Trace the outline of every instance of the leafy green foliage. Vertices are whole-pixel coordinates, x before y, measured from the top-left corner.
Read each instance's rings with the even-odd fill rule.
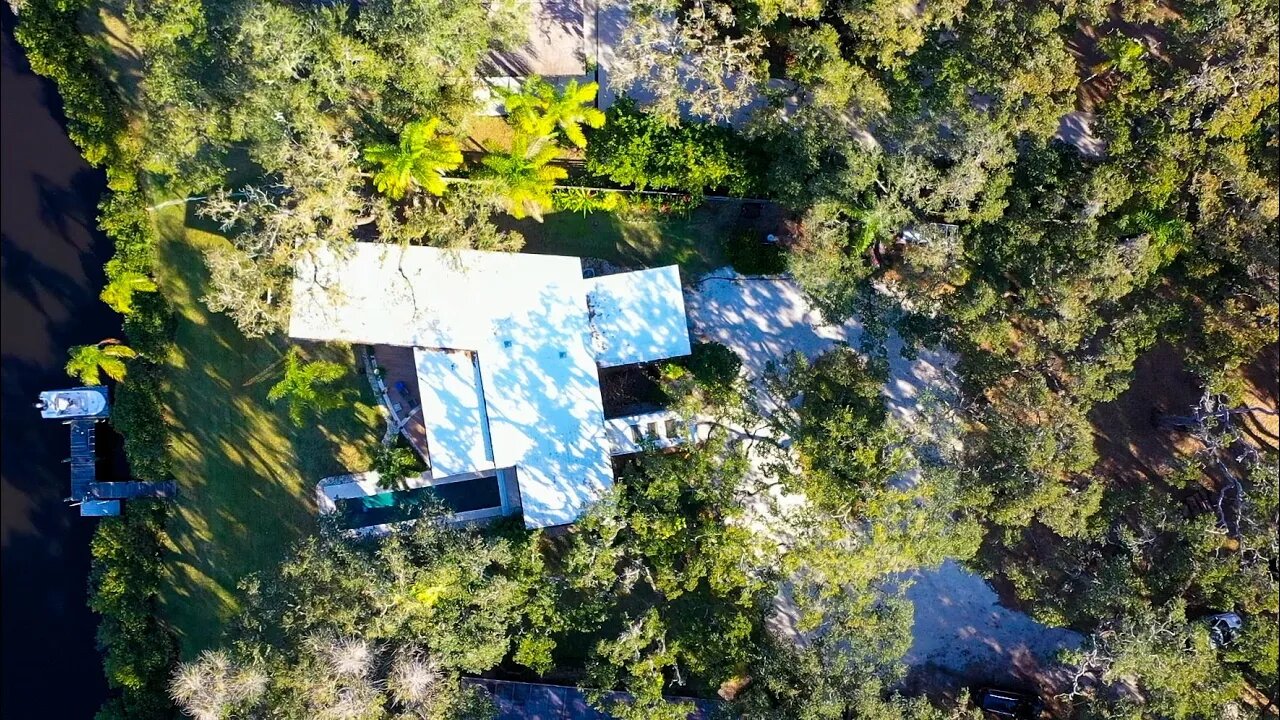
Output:
[[[593,134],[588,150],[586,167],[589,172],[617,183],[637,188],[672,189],[699,195],[708,190],[721,191],[740,196],[757,192],[760,185],[758,163],[748,143],[730,129],[701,124],[669,125],[660,118],[642,111],[631,101],[622,99],[611,106],[603,129]]]
[[[298,253],[340,248],[372,221],[384,240],[512,250],[520,241],[489,222],[497,197],[516,216],[545,210],[663,212],[693,201],[551,189],[560,178],[549,135],[587,149],[587,170],[621,185],[775,196],[800,218],[786,262],[827,320],[861,319],[867,350],[887,339],[889,321],[958,353],[965,449],[924,468],[908,487],[896,482],[914,448],[882,411],[883,347],[867,365],[845,350],[811,363],[786,363],[773,389],[786,409],[770,419],[792,439],[800,464],[766,481],[808,495],[819,512],[794,519],[792,550],[759,563],[794,578],[804,625],[820,635],[811,653],[761,652],[755,569],[751,537],[736,536],[739,509],[725,488],[742,484],[736,435],[725,457],[646,458],[572,540],[566,572],[549,573],[530,543],[476,571],[452,550],[375,558],[429,573],[417,601],[457,608],[453,580],[487,598],[498,578],[529,590],[495,604],[511,614],[502,644],[469,623],[487,609],[469,606],[443,618],[484,636],[478,643],[447,638],[436,622],[387,621],[412,604],[394,581],[366,594],[305,594],[338,619],[376,607],[385,614],[316,627],[271,646],[282,674],[261,702],[284,716],[316,716],[343,693],[376,712],[464,715],[459,706],[409,699],[392,669],[448,665],[431,697],[454,698],[460,657],[477,669],[505,657],[547,673],[588,636],[591,678],[641,695],[631,714],[675,713],[658,696],[684,683],[700,692],[749,669],[757,717],[931,717],[921,702],[886,697],[879,682],[894,675],[910,611],[904,597],[883,589],[884,575],[972,554],[985,523],[984,569],[1000,573],[1041,618],[1092,630],[1107,659],[1096,671],[1138,683],[1147,706],[1092,703],[1099,716],[1194,716],[1231,702],[1242,671],[1259,687],[1275,686],[1275,481],[1261,469],[1240,481],[1239,519],[1186,514],[1177,489],[1221,482],[1201,458],[1175,455],[1176,473],[1134,484],[1108,474],[1093,451],[1093,408],[1124,393],[1136,359],[1166,339],[1211,390],[1240,394],[1240,372],[1277,333],[1277,11],[1265,2],[1068,3],[941,0],[903,11],[891,0],[831,4],[812,0],[632,5],[634,31],[609,70],[613,80],[650,89],[652,115],[622,101],[599,130],[590,84],[555,90],[537,80],[510,103],[524,146],[489,158],[473,191],[397,204],[370,194],[355,151],[422,116],[465,128],[477,66],[488,50],[525,41],[524,17],[512,2],[377,0],[338,10],[276,3],[122,2],[118,7],[142,73],[125,104],[109,84],[77,22],[95,7],[73,0],[26,0],[16,32],[36,70],[59,82],[72,136],[92,162],[106,165],[111,189],[99,221],[118,246],[103,299],[125,314],[129,345],[158,362],[168,352],[170,312],[151,287],[154,240],[144,192],[182,194],[252,177],[246,194],[216,193],[204,206],[232,237],[209,254],[214,304],[256,336],[279,329]],[[168,472],[162,371],[138,360],[114,407],[136,474],[161,478]],[[750,428],[751,402],[729,356],[702,369],[698,355],[664,379],[679,407]],[[1244,613],[1247,629],[1234,646],[1211,651],[1177,603]],[[439,182],[439,163],[413,174],[414,146],[384,156],[383,184],[393,196]],[[903,229],[955,223],[955,241],[943,247],[907,241]],[[247,660],[233,653],[195,668],[234,687]],[[72,369],[98,375],[121,358],[86,351]],[[334,671],[363,642],[377,672]],[[683,115],[731,119],[742,132],[679,120]],[[434,632],[429,648],[391,647],[408,634]],[[325,406],[324,388],[281,389]],[[878,268],[868,258],[877,241],[887,249]],[[328,576],[336,587],[358,570]],[[103,713],[131,715],[119,701]]]
[[[168,422],[165,416],[165,389],[162,369],[150,363],[142,362],[136,364],[129,382],[118,386],[110,420],[112,426],[124,437],[124,450],[128,459],[131,473],[139,479],[155,481],[166,480],[170,478],[170,440]]]
[[[67,374],[84,385],[100,385],[104,374],[112,380],[122,381],[127,373],[126,361],[138,357],[138,352],[114,339],[105,339],[95,344],[74,346],[67,351],[70,357],[65,367]]]
[[[378,542],[355,544],[331,528],[303,542],[275,578],[250,580],[245,586],[249,603],[238,624],[234,645],[179,668],[173,689],[187,711],[206,706],[223,713],[239,708],[264,708],[280,718],[309,718],[355,706],[365,717],[400,710],[425,718],[489,718],[492,706],[457,681],[459,672],[481,673],[499,664],[515,645],[526,607],[539,607],[542,572],[537,536],[513,529],[500,529],[481,536],[426,518]]]
[[[825,672],[860,679],[893,678],[910,641],[911,606],[900,590],[885,580],[893,574],[940,564],[944,559],[972,557],[982,536],[974,515],[982,501],[967,494],[951,468],[919,467],[915,477],[906,474],[913,466],[905,436],[889,422],[881,396],[882,381],[867,360],[849,348],[836,348],[811,362],[797,353],[772,371],[766,383],[772,406],[777,407],[770,424],[793,439],[800,466],[777,476],[784,490],[806,496],[811,509],[788,522],[797,540],[783,561],[799,613],[799,627],[822,639],[820,659]]]
[[[524,135],[517,135],[509,150],[493,150],[482,159],[484,168],[477,174],[477,178],[490,184],[498,195],[505,199],[508,212],[518,219],[529,216],[541,221],[542,212],[553,207],[552,194],[556,181],[566,178],[568,174],[564,168],[550,164],[558,154],[557,148],[541,139],[533,140]]]
[[[368,146],[363,153],[364,159],[380,167],[373,177],[378,190],[398,201],[414,186],[421,187],[432,195],[443,195],[446,186],[442,175],[462,164],[463,158],[455,140],[451,137],[438,134],[440,118],[432,118],[428,120],[411,122],[402,129],[397,145],[381,143]]]
[[[735,494],[746,469],[746,457],[715,435],[708,443],[674,454],[645,453],[623,475],[610,496],[584,515],[564,560],[569,617],[574,629],[604,631],[587,660],[594,702],[603,702],[605,692],[619,685],[637,696],[631,708],[613,708],[639,718],[644,713],[676,713],[661,697],[669,679],[679,687],[696,677],[713,687],[732,676],[747,660],[763,623],[765,602],[771,593],[769,570],[758,562],[759,540],[739,522],[745,511]]]
[[[407,447],[402,441],[398,440],[390,445],[380,446],[374,457],[374,470],[379,473],[379,486],[388,489],[397,489],[402,487],[404,479],[426,470],[426,466],[411,447]]]
[[[107,305],[120,314],[127,315],[131,314],[134,309],[133,301],[135,293],[155,292],[157,287],[154,281],[143,273],[128,270],[113,274],[99,296]]]
[[[161,503],[144,499],[131,500],[124,516],[102,520],[91,543],[92,562],[89,607],[102,616],[97,639],[104,656],[104,664],[109,685],[120,690],[120,695],[108,701],[99,714],[98,718],[136,718],[143,720],[168,718],[173,710],[165,688],[169,668],[176,659],[176,644],[157,616],[157,597],[162,580],[161,553],[163,545],[165,510]]]
[[[598,212],[612,212],[622,209],[628,202],[625,195],[615,192],[605,192],[584,188],[576,187],[556,190],[552,195],[552,204],[555,209],[569,212],[580,213],[585,217],[590,214]]]
[[[1113,702],[1093,700],[1097,704],[1107,706],[1114,716],[1139,716],[1142,712],[1179,720],[1216,715],[1240,694],[1242,680],[1237,673],[1223,666],[1210,642],[1208,631],[1204,624],[1187,621],[1184,608],[1179,603],[1164,609],[1144,609],[1094,633],[1081,650],[1068,653],[1067,660],[1100,670],[1103,680],[1111,682],[1121,680],[1136,681],[1146,701],[1140,706],[1129,698]]]
[[[107,82],[101,68],[94,63],[94,55],[86,39],[77,29],[79,12],[90,5],[74,0],[31,0],[23,4],[22,21],[14,30],[16,39],[23,45],[33,70],[57,83],[68,121],[68,133],[90,163],[107,165],[112,188],[130,190],[136,181],[129,169],[129,159],[122,136],[124,124],[118,97]]]
[[[533,137],[541,137],[559,133],[573,145],[579,148],[585,148],[588,141],[581,127],[600,128],[605,122],[605,114],[590,104],[594,103],[598,90],[597,82],[581,84],[575,79],[567,82],[563,90],[558,90],[539,76],[530,76],[518,92],[504,92],[500,93],[510,121],[518,131]]]
[[[814,207],[803,217],[798,235],[786,257],[789,271],[828,320],[837,321],[850,317],[854,312],[865,289],[864,280],[871,275],[872,269],[862,254],[866,249],[863,245],[869,234],[869,225],[859,223],[834,205],[827,204]]]
[[[336,362],[320,360],[314,361],[304,361],[300,350],[296,346],[290,348],[284,357],[284,369],[282,379],[268,390],[267,398],[272,404],[285,399],[290,419],[296,425],[303,425],[306,410],[322,414],[344,406],[350,402],[349,394],[324,387],[339,381],[349,370]]]
[[[713,394],[724,394],[736,389],[736,383],[740,375],[741,360],[732,350],[721,344],[712,342],[694,344],[687,365],[688,369],[700,387]]]

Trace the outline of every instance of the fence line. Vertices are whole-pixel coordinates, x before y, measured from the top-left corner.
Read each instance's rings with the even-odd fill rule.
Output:
[[[610,188],[574,185],[562,185],[556,184],[554,190],[582,190],[598,192],[663,196],[670,197],[691,197],[691,193],[668,191]],[[181,204],[208,199],[209,195],[172,199],[147,207],[148,213]],[[708,194],[700,196],[704,200],[721,202],[732,201],[741,202],[774,203],[770,199],[715,195]],[[467,178],[443,177],[445,183],[453,183],[476,184],[484,181]],[[234,197],[243,196],[242,192],[234,192],[229,195]]]

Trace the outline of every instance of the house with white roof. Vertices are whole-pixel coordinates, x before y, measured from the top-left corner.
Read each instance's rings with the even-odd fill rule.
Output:
[[[605,421],[598,369],[687,355],[691,347],[677,266],[584,278],[580,258],[360,243],[341,253],[321,253],[300,262],[294,279],[289,335],[295,338],[411,348],[429,467],[421,482],[444,485],[454,480],[495,476],[507,487],[518,487],[519,501],[504,499],[502,504],[521,507],[528,528],[570,524],[613,483],[612,455],[634,451],[639,437],[619,440],[616,420]]]

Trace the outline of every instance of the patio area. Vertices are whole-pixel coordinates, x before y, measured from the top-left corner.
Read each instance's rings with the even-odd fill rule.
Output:
[[[376,365],[380,368],[392,409],[399,420],[409,417],[408,421],[402,428],[401,433],[420,456],[430,467],[430,459],[426,428],[422,416],[416,367],[412,348],[376,344],[373,348]]]

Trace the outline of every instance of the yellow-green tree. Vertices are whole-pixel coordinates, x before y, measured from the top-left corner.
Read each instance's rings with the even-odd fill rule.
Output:
[[[580,85],[577,80],[570,80],[562,91],[537,76],[529,77],[519,92],[501,92],[510,121],[520,132],[537,137],[551,135],[557,131],[576,147],[584,148],[587,142],[582,126],[601,128],[605,122],[605,114],[594,106],[599,84],[592,82]]]
[[[114,275],[103,289],[99,298],[115,311],[123,315],[127,315],[133,311],[133,302],[134,294],[138,292],[155,292],[157,287],[154,281],[143,273],[135,271],[123,271]]]
[[[322,413],[341,407],[348,401],[349,392],[325,387],[338,381],[347,371],[338,363],[323,360],[303,362],[299,349],[293,346],[285,356],[285,366],[283,378],[268,391],[267,399],[273,403],[285,400],[290,419],[296,425],[302,426],[305,410],[311,410]]]
[[[119,381],[123,380],[127,373],[127,360],[137,357],[138,353],[118,340],[107,338],[95,344],[73,346],[69,351],[70,358],[64,367],[67,374],[85,385],[97,385],[101,383],[101,375],[105,374],[112,379]]]
[[[363,153],[364,160],[380,166],[373,178],[377,190],[398,201],[416,186],[434,195],[442,195],[445,189],[444,174],[460,165],[463,159],[455,138],[439,133],[440,118],[409,122],[402,130],[397,143],[382,143],[369,146]]]
[[[541,222],[543,210],[550,209],[552,204],[551,194],[557,181],[568,176],[564,168],[549,164],[558,154],[555,146],[542,140],[534,140],[523,134],[517,134],[509,151],[493,150],[481,160],[485,167],[477,174],[479,178],[491,184],[497,194],[503,198],[510,213],[517,218],[530,216]]]

